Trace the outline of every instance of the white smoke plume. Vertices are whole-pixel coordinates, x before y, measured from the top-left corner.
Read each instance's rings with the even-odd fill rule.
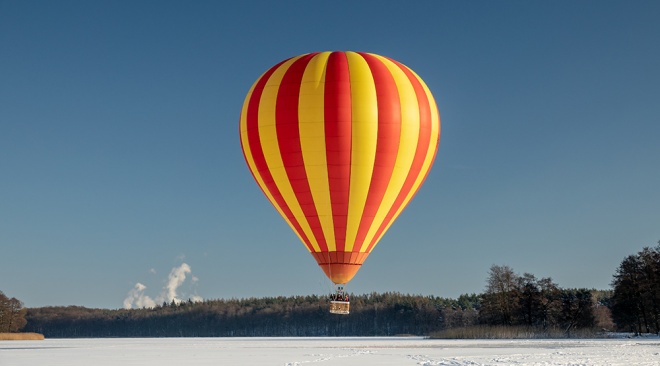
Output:
[[[202,302],[204,301],[202,297],[197,295],[194,295],[190,297],[190,300],[193,302]]]
[[[137,308],[143,308],[141,307],[151,308],[155,307],[156,303],[148,296],[143,293],[146,288],[146,286],[138,282],[133,289],[130,290],[127,297],[123,303],[125,309],[130,309],[134,306]]]
[[[178,304],[182,301],[177,296],[177,289],[182,285],[186,278],[187,274],[191,273],[191,269],[189,265],[183,262],[180,267],[176,267],[172,269],[168,277],[168,281],[166,287],[166,297],[163,299],[169,303],[173,301]]]
[[[197,277],[192,275],[191,268],[188,264],[183,263],[178,267],[173,267],[168,276],[167,281],[160,295],[153,299],[143,293],[147,287],[141,283],[137,283],[134,288],[129,291],[127,297],[123,300],[124,309],[139,308],[152,308],[159,304],[164,303],[170,304],[171,303],[179,304],[183,301],[177,293],[179,288],[183,285],[189,274],[191,278],[190,282],[194,285],[200,280]],[[204,299],[196,294],[182,297],[187,298],[194,302],[200,302]],[[153,268],[150,272],[154,273]]]

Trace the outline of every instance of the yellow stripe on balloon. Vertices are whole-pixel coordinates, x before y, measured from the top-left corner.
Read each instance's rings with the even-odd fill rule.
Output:
[[[323,52],[313,57],[305,69],[302,79],[299,97],[299,108],[298,112],[300,140],[305,169],[312,196],[317,213],[329,251],[336,251],[336,246],[327,166],[325,134],[324,108],[325,70],[330,52]]]
[[[413,71],[408,68],[420,83],[424,90],[429,103],[431,118],[431,132],[430,137],[431,139],[422,168],[411,189],[401,205],[393,216],[392,219],[378,237],[372,249],[377,245],[379,241],[395,220],[410,201],[415,194],[426,177],[427,174],[434,159],[438,145],[440,133],[440,119],[437,105],[433,96],[424,81]]]
[[[290,59],[280,66],[271,76],[264,88],[258,112],[259,130],[260,141],[268,168],[278,189],[282,195],[284,200],[310,242],[315,251],[320,251],[318,243],[313,233],[294,192],[286,172],[281,155],[277,138],[276,121],[276,107],[277,95],[284,75],[291,65],[302,56]],[[289,223],[294,231],[296,231],[294,227]],[[276,207],[276,202],[271,200]]]
[[[392,174],[383,198],[359,252],[366,251],[377,231],[385,219],[390,209],[393,205],[403,186],[410,171],[417,148],[419,136],[420,119],[418,102],[414,88],[407,76],[400,68],[388,59],[378,55],[372,55],[377,58],[387,67],[395,82],[399,97],[401,109],[401,127],[399,145],[394,167]]]
[[[248,93],[243,105],[240,122],[240,132],[244,155],[251,172],[252,172],[257,183],[268,199],[292,229],[293,225],[273,197],[272,193],[268,189],[261,174],[257,169],[248,140],[247,121],[247,110],[249,105],[249,101],[252,97],[253,91],[261,77],[253,84],[253,85]],[[298,234],[296,230],[293,230],[302,242],[304,242],[303,238]]]
[[[249,144],[248,138],[247,127],[247,113],[249,102],[257,82],[255,82],[250,89],[245,99],[242,109],[240,117],[240,136],[243,149],[247,163],[250,169],[253,173],[256,169],[256,167]],[[262,187],[263,185],[263,181],[258,181],[259,186]]]
[[[349,68],[351,85],[352,129],[351,165],[347,230],[345,252],[352,252],[354,247],[359,226],[367,199],[375,161],[378,130],[378,115],[376,89],[371,71],[366,61],[359,54],[352,52],[346,52]]]

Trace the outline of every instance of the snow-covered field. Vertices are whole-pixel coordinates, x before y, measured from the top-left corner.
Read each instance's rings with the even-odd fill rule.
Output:
[[[433,340],[418,338],[167,338],[131,339],[122,338],[118,339],[47,339],[43,341],[0,341],[0,366],[32,366],[63,365],[70,366],[149,365],[160,366],[213,365],[217,366],[232,365],[332,365],[352,366],[359,365],[560,365],[660,365],[660,339],[537,340]]]

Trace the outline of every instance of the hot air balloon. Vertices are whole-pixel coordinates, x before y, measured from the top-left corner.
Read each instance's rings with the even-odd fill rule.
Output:
[[[406,66],[392,59],[375,54],[359,52],[317,52],[289,58],[268,69],[253,85],[245,98],[240,117],[240,138],[245,160],[254,178],[268,199],[290,226],[330,280],[338,287],[330,312],[348,313],[350,303],[343,297],[344,285],[351,280],[386,231],[419,189],[428,173],[436,154],[440,135],[440,118],[434,98],[423,80]]]

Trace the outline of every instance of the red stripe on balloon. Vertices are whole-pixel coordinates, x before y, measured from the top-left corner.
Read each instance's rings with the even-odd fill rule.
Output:
[[[392,175],[399,148],[401,125],[401,110],[399,94],[395,81],[388,69],[379,59],[372,55],[364,53],[359,53],[366,61],[371,71],[374,81],[376,92],[378,116],[378,128],[375,161],[369,191],[356,237],[354,251],[359,251],[372,224],[376,214],[382,202]]]
[[[306,172],[301,146],[298,113],[300,88],[304,72],[309,62],[316,54],[308,54],[295,61],[288,69],[284,75],[277,94],[275,119],[277,136],[280,153],[291,187],[316,240],[321,251],[327,251],[327,244],[317,212]]]
[[[248,143],[254,162],[255,168],[261,176],[264,186],[259,186],[263,191],[268,190],[275,202],[273,204],[278,206],[294,228],[310,251],[314,250],[309,239],[305,234],[295,217],[286,203],[275,183],[272,175],[269,169],[260,143],[258,114],[260,101],[263,93],[263,90],[268,80],[272,75],[287,59],[269,69],[257,82],[250,97],[248,104],[246,115],[246,119]]]
[[[374,237],[367,248],[367,252],[371,251],[384,231],[392,221],[396,213],[403,204],[406,198],[412,189],[417,178],[422,172],[423,165],[428,152],[432,137],[432,112],[429,97],[418,79],[408,68],[396,61],[392,60],[406,75],[412,85],[418,102],[420,122],[420,126],[418,142],[413,160],[408,174],[401,190],[387,214],[384,221],[379,227]]]
[[[327,63],[324,96],[324,114],[326,153],[330,196],[335,234],[336,251],[345,251],[348,211],[348,205],[350,185],[350,172],[352,129],[350,77],[347,58],[344,52],[334,52],[329,55]]]

